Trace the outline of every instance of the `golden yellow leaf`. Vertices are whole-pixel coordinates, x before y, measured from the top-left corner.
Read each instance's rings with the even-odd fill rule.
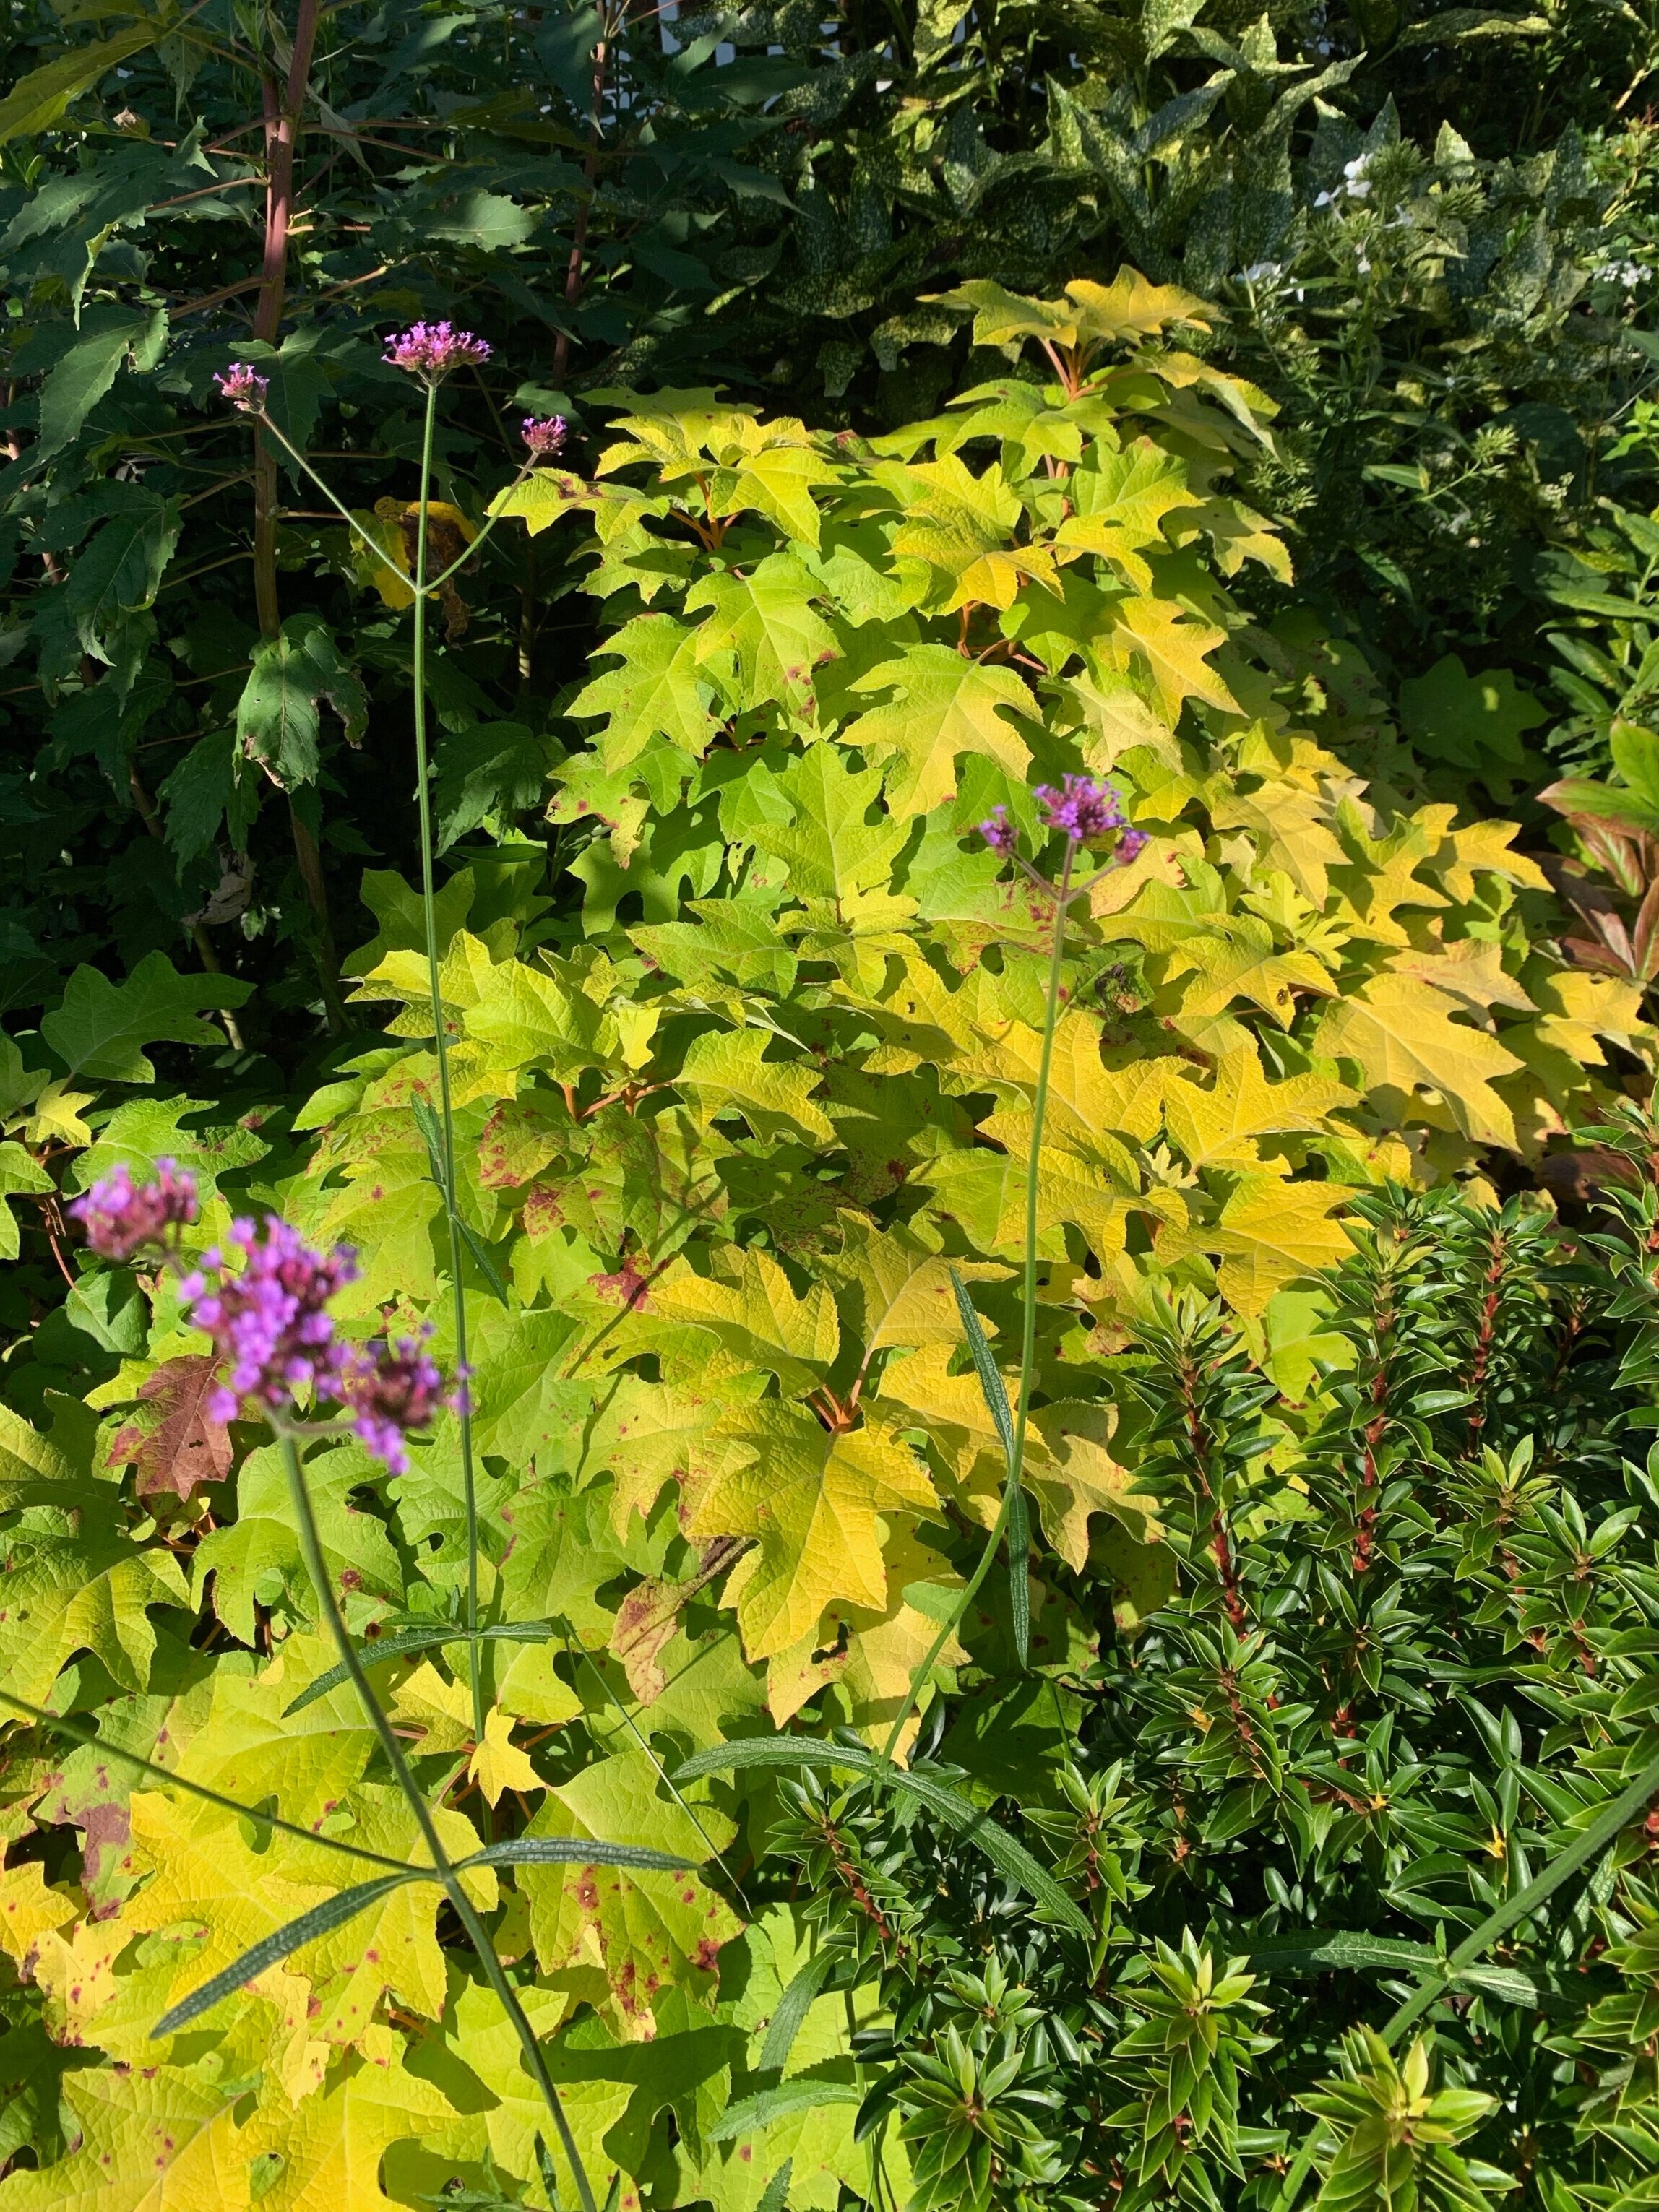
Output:
[[[420,1729],[418,1749],[422,1755],[454,1753],[471,1744],[472,1738],[472,1707],[467,1684],[446,1678],[430,1660],[423,1660],[410,1675],[398,1686],[390,1709],[390,1717],[402,1727]]]
[[[280,2154],[282,2163],[274,2184],[258,2200],[263,2212],[394,2212],[394,2202],[383,2192],[380,2177],[383,2155],[394,2142],[420,2138],[454,2118],[454,2109],[434,2084],[404,2069],[403,2039],[389,2027],[375,2024],[365,2031],[362,2054],[349,2060],[337,2084],[325,2095],[308,2097],[289,2114],[267,2107],[258,2112],[241,2133],[240,2146],[245,2162],[270,2151]]]
[[[1257,840],[1258,857],[1265,866],[1282,869],[1314,907],[1322,908],[1328,895],[1328,869],[1343,866],[1346,855],[1329,824],[1330,807],[1322,798],[1274,775],[1262,779],[1255,789],[1246,793],[1220,777],[1212,778],[1206,787],[1206,801],[1216,830],[1244,829]]]
[[[1534,861],[1510,849],[1512,840],[1519,832],[1519,824],[1487,819],[1448,831],[1425,863],[1455,902],[1464,903],[1474,896],[1477,876],[1483,872],[1497,873],[1522,888],[1547,892],[1550,883]]]
[[[1194,938],[1163,957],[1163,984],[1154,1002],[1157,1012],[1170,1014],[1182,1029],[1224,1012],[1239,998],[1249,1000],[1287,1030],[1297,1013],[1296,993],[1333,997],[1338,988],[1330,973],[1311,951],[1276,949],[1272,927],[1252,915],[1227,916],[1225,934]]]
[[[1103,1515],[1121,1524],[1138,1541],[1150,1544],[1162,1540],[1155,1500],[1133,1490],[1134,1475],[1114,1459],[1109,1448],[1117,1424],[1117,1408],[1109,1404],[1061,1401],[1040,1408],[1032,1414],[1024,1472],[1025,1486],[1036,1496],[1048,1538],[1073,1570],[1081,1573],[1088,1560],[1090,1516]],[[1042,1453],[1029,1452],[1032,1431],[1046,1449]]]
[[[1168,1083],[1164,1093],[1164,1112],[1170,1139],[1191,1167],[1287,1172],[1261,1161],[1255,1139],[1269,1133],[1318,1131],[1334,1110],[1358,1101],[1345,1086],[1310,1074],[1269,1084],[1255,1046],[1220,1060],[1208,1090],[1185,1077]]]
[[[78,1908],[73,1900],[47,1885],[40,1863],[30,1860],[0,1871],[0,1945],[15,1963],[21,1963],[35,1947],[40,1936],[76,1918]]]
[[[1331,1217],[1353,1196],[1347,1187],[1317,1182],[1285,1182],[1268,1175],[1241,1175],[1217,1223],[1169,1232],[1158,1241],[1159,1259],[1168,1261],[1192,1250],[1222,1255],[1218,1282],[1225,1301],[1247,1316],[1257,1316],[1285,1284],[1343,1260],[1352,1249],[1349,1239]]]
[[[1431,1091],[1443,1098],[1458,1128],[1472,1139],[1512,1146],[1516,1139],[1511,1112],[1492,1086],[1494,1080],[1515,1073],[1522,1064],[1491,1036],[1453,1019],[1445,998],[1431,987],[1403,975],[1384,972],[1324,1011],[1313,1040],[1313,1050],[1324,1058],[1351,1058],[1360,1065],[1369,1090],[1399,1093],[1398,1109],[1403,1115],[1418,1091]]]
[[[926,1469],[876,1407],[868,1409],[863,1426],[837,1434],[827,1431],[803,1408],[768,1400],[743,1414],[741,1433],[757,1455],[752,1465],[712,1478],[689,1518],[688,1533],[696,1536],[738,1535],[755,1540],[726,1582],[726,1603],[736,1605],[747,1656],[759,1660],[787,1649],[811,1632],[833,1599],[844,1598],[880,1611],[886,1603],[880,1515],[925,1511],[937,1503]]]
[[[750,1247],[728,1257],[732,1272],[727,1278],[699,1276],[683,1261],[677,1261],[653,1285],[648,1299],[653,1315],[704,1331],[742,1367],[772,1371],[787,1390],[804,1393],[813,1389],[835,1358],[840,1340],[834,1299],[826,1285],[817,1282],[799,1297],[780,1263],[763,1249]]]
[[[1229,712],[1238,712],[1238,705],[1218,672],[1209,665],[1206,656],[1224,641],[1224,633],[1171,602],[1133,597],[1114,606],[1110,647],[1124,664],[1137,659],[1145,665],[1156,688],[1160,705],[1172,726],[1179,717],[1184,702],[1190,697]]]
[[[1494,1006],[1530,1013],[1534,1003],[1520,982],[1503,969],[1503,947],[1493,940],[1465,939],[1427,951],[1407,950],[1395,954],[1388,963],[1389,970],[1431,985],[1479,1017]]]
[[[513,1717],[498,1705],[486,1715],[484,1741],[475,1747],[468,1768],[469,1777],[476,1782],[492,1808],[507,1788],[518,1792],[546,1788],[526,1753],[510,1742]]]

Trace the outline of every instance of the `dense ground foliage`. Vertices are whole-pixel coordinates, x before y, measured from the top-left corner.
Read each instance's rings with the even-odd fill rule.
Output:
[[[1659,975],[1659,505],[1653,28],[1640,10],[1016,4],[664,9],[14,4],[0,106],[3,343],[0,1039],[0,2210],[376,2212],[388,2203],[794,2212],[1642,2205],[1656,2189],[1659,1147],[1650,988]],[[231,1310],[276,1262],[317,1327],[226,1389]]]

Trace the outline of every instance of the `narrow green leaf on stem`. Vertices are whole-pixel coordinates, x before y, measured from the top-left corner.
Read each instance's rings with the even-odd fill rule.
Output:
[[[787,2212],[787,2201],[793,2174],[793,2157],[786,2158],[782,2165],[769,2182],[755,2209],[755,2212]]]
[[[720,2142],[762,2130],[776,2120],[833,2105],[858,2105],[865,2094],[855,2083],[799,2076],[739,2100],[729,2106],[717,2123],[705,2133],[708,2142]]]
[[[927,1775],[896,1769],[860,1747],[781,1736],[739,1740],[697,1752],[674,1771],[673,1781],[681,1783],[717,1771],[738,1771],[753,1768],[796,1766],[840,1768],[867,1777],[913,1797],[959,1832],[1005,1875],[1073,1931],[1088,1939],[1095,1933],[1077,1905],[1025,1848],[964,1796]]]
[[[782,2073],[799,2031],[834,1963],[833,1954],[824,1950],[810,1958],[793,1977],[774,2009],[761,2051],[760,2071]]]
[[[643,1846],[617,1844],[595,1838],[520,1837],[492,1844],[456,1864],[458,1874],[473,1868],[549,1864],[624,1867],[639,1870],[678,1873],[696,1870],[701,1863]]]
[[[165,2039],[239,1990],[302,1946],[348,1923],[360,1912],[410,1881],[439,1880],[433,1869],[414,1868],[344,1890],[283,1926],[246,1951],[228,1967],[183,1998],[159,2019],[150,2031],[152,2039]]]
[[[358,1661],[366,1670],[416,1652],[466,1642],[474,1633],[480,1641],[548,1642],[555,1639],[556,1630],[544,1623],[498,1624],[472,1632],[456,1623],[393,1629],[372,1642],[356,1646]],[[337,1664],[315,1677],[283,1710],[283,1717],[289,1717],[325,1696],[350,1678],[344,1664]]]

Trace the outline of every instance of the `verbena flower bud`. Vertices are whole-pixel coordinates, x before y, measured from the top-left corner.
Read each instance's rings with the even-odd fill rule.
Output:
[[[374,1347],[356,1361],[345,1380],[343,1396],[356,1431],[368,1449],[395,1474],[406,1474],[409,1463],[404,1438],[410,1431],[428,1426],[446,1401],[441,1370],[422,1347],[429,1327],[420,1339],[405,1339]]]
[[[337,1340],[325,1302],[358,1275],[354,1255],[342,1247],[328,1256],[311,1250],[296,1231],[271,1216],[260,1224],[241,1218],[232,1224],[231,1249],[242,1254],[246,1264],[238,1274],[228,1274],[217,1249],[205,1254],[202,1268],[181,1282],[181,1294],[191,1304],[190,1320],[210,1336],[228,1371],[207,1405],[211,1417],[228,1421],[248,1399],[275,1411],[287,1407],[297,1389],[309,1385],[319,1397],[339,1398],[351,1354]]]

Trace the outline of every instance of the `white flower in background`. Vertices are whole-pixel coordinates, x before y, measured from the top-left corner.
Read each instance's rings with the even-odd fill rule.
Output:
[[[1366,175],[1369,156],[1363,153],[1344,165],[1343,180],[1331,191],[1320,192],[1314,204],[1316,210],[1333,204],[1346,198],[1359,200],[1368,197],[1373,186]]]

